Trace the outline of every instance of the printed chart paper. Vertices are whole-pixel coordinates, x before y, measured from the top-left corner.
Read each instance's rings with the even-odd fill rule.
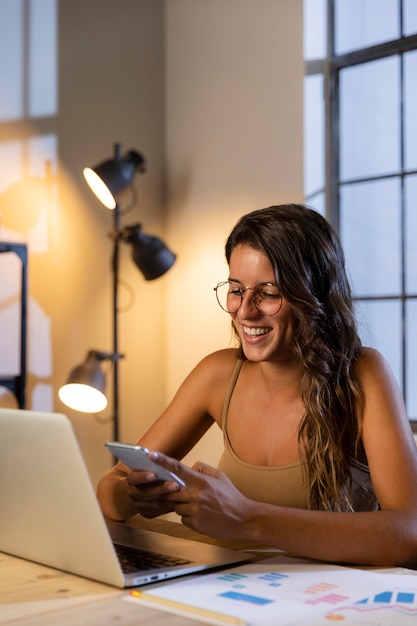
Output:
[[[397,611],[403,609],[401,615],[410,621],[394,621],[395,626],[416,623],[417,607],[417,577],[391,574],[385,574],[283,557],[276,557],[267,560],[201,576],[184,579],[159,587],[144,591],[143,596],[152,596],[152,600],[170,601],[184,607],[184,615],[192,616],[193,608],[211,612],[230,618],[239,618],[249,626],[285,626],[298,625],[315,626],[340,622],[344,624],[369,624],[370,609],[376,606],[373,619],[381,609],[383,601]],[[205,624],[220,622],[206,617]],[[161,604],[160,609],[170,612],[170,608]],[[381,626],[391,626],[391,622],[381,622]],[[141,602],[130,595],[126,599]],[[348,621],[359,618],[364,621]]]

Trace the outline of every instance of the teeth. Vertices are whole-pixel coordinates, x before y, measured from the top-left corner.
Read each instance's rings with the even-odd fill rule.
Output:
[[[256,336],[265,334],[269,332],[269,329],[265,328],[254,328],[244,327],[244,329],[245,333],[251,336]]]

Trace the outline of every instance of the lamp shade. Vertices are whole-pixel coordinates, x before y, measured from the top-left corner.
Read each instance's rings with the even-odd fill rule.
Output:
[[[147,281],[153,280],[161,276],[170,269],[176,259],[176,255],[166,246],[162,240],[155,236],[148,235],[142,232],[140,223],[125,228],[123,232],[123,240],[132,245],[132,257],[136,265]]]
[[[92,350],[88,352],[87,358],[82,364],[75,367],[70,374],[67,383],[60,388],[58,392],[58,396],[63,403],[74,410],[87,413],[98,413],[107,407],[107,399],[104,394],[105,386],[105,376],[100,366],[100,362],[105,359],[112,357],[109,354]]]
[[[145,161],[142,155],[134,150],[130,150],[122,157],[119,153],[118,144],[116,144],[116,153],[114,157],[104,161],[93,167],[86,167],[83,171],[83,175],[90,188],[103,205],[110,209],[116,208],[117,197],[128,187],[132,184],[136,171],[145,172]]]

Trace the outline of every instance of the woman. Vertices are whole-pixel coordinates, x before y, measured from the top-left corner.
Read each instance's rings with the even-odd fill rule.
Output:
[[[225,244],[230,277],[215,288],[218,302],[229,314],[240,346],[215,352],[202,360],[185,380],[167,409],[138,442],[152,450],[151,458],[180,477],[187,485],[181,488],[173,481],[159,482],[152,472],[129,471],[121,462],[103,477],[98,485],[98,495],[104,514],[119,521],[137,513],[149,518],[174,510],[188,527],[220,539],[236,539],[260,542],[306,557],[355,564],[417,565],[417,452],[400,391],[386,362],[377,351],[360,346],[341,246],[332,228],[317,212],[300,205],[279,205],[250,213],[239,220]],[[225,447],[217,470],[199,461],[191,470],[179,462],[215,421],[223,429]]]

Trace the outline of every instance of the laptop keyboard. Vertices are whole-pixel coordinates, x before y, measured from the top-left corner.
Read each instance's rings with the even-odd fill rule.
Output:
[[[138,571],[162,568],[188,564],[190,561],[184,559],[147,551],[118,544],[114,544],[115,549],[123,571],[126,574]]]

